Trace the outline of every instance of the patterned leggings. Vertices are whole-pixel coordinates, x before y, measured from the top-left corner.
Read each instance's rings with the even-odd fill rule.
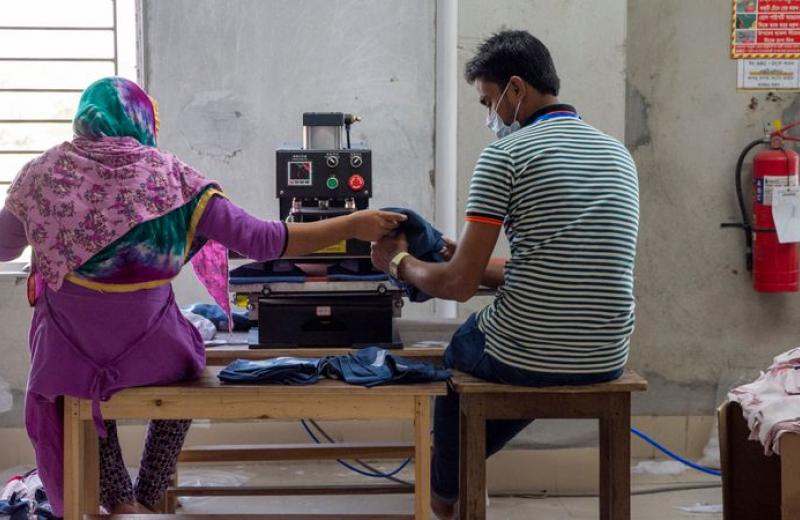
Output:
[[[192,420],[151,420],[149,424],[137,480],[134,486],[125,465],[119,443],[115,421],[104,421],[109,435],[104,439],[100,439],[100,503],[109,510],[117,504],[138,502],[151,509],[157,506],[162,499],[175,469],[178,457]]]

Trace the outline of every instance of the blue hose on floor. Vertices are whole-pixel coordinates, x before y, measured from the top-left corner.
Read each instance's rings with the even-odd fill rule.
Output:
[[[397,468],[388,473],[370,473],[355,467],[340,459],[336,459],[338,463],[348,469],[360,475],[372,478],[389,478],[394,476],[401,471],[410,463],[411,459],[407,459]],[[321,444],[321,442],[311,430],[306,423],[305,420],[300,420],[301,424],[309,436],[313,439],[316,444]]]
[[[717,470],[700,465],[682,457],[668,449],[652,438],[637,429],[632,427],[631,432],[669,457],[697,471],[717,477],[721,477],[721,472]],[[397,468],[388,473],[372,473],[366,472],[349,464],[343,460],[337,459],[337,462],[346,468],[358,474],[372,478],[390,478],[397,474],[401,471],[409,464],[411,459],[407,459]],[[306,424],[305,420],[301,420],[301,424],[307,433],[317,444],[321,444],[321,442]]]
[[[704,473],[718,477],[721,477],[721,472],[717,470],[700,465],[686,459],[668,449],[636,428],[631,428],[631,432],[643,440],[671,458],[691,468]]]

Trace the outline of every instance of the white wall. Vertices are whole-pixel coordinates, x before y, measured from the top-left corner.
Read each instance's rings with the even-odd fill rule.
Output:
[[[285,143],[300,143],[303,111],[342,111],[359,113],[365,120],[353,127],[353,141],[364,141],[373,149],[374,207],[403,205],[415,208],[430,219],[433,215],[435,2],[398,0],[375,2],[365,0],[243,1],[233,2],[182,0],[165,2],[143,1],[145,83],[160,105],[162,128],[161,145],[221,182],[232,199],[259,217],[278,218],[274,173],[274,150]],[[181,304],[206,297],[187,269],[177,284]],[[431,304],[406,306],[406,316],[429,315]]]
[[[478,0],[461,0],[459,4],[459,74],[463,75],[464,65],[474,55],[476,47],[491,34],[502,29],[520,29],[529,31],[546,45],[550,51],[561,81],[560,101],[574,105],[587,122],[619,139],[623,139],[625,124],[625,45],[627,0],[604,0],[600,2],[588,0],[500,0],[489,2]],[[478,103],[474,87],[460,78],[458,85],[458,199],[459,215],[463,216],[472,169],[482,149],[496,138],[485,125],[486,109]],[[459,315],[463,317],[489,303],[490,298],[477,298],[460,306]],[[495,255],[508,256],[507,244],[502,234]],[[458,224],[463,225],[463,217]]]
[[[627,141],[639,169],[642,211],[636,272],[637,322],[631,362],[653,381],[672,387],[660,409],[672,413],[708,411],[727,386],[741,377],[754,377],[777,354],[800,344],[800,295],[770,295],[755,293],[744,265],[744,241],[740,230],[720,229],[720,222],[739,220],[734,191],[734,164],[743,146],[762,135],[762,126],[783,114],[798,116],[796,108],[789,110],[798,95],[736,92],[736,61],[729,59],[730,0],[630,0],[627,49],[628,73]],[[659,394],[648,391],[646,398],[654,398]]]

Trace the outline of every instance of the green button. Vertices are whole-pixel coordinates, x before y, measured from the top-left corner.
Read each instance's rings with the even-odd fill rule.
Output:
[[[339,185],[339,180],[335,177],[329,177],[327,180],[326,184],[329,189],[333,190],[337,189]]]

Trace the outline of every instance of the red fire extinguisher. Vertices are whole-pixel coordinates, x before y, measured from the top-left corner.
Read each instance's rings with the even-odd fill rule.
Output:
[[[769,136],[754,141],[747,145],[739,156],[736,167],[736,186],[738,201],[742,217],[742,223],[735,226],[744,228],[746,243],[747,267],[752,273],[754,289],[760,292],[797,292],[800,288],[800,283],[797,243],[779,243],[772,215],[772,201],[774,190],[781,187],[798,186],[798,173],[800,169],[800,158],[796,152],[785,147],[785,141],[800,141],[800,139],[785,135],[785,131],[800,124],[800,121],[782,128],[780,122],[776,121],[773,132]],[[749,151],[759,145],[769,145],[757,153],[753,160],[752,189],[752,224],[747,216],[742,189],[742,168],[745,158]]]

